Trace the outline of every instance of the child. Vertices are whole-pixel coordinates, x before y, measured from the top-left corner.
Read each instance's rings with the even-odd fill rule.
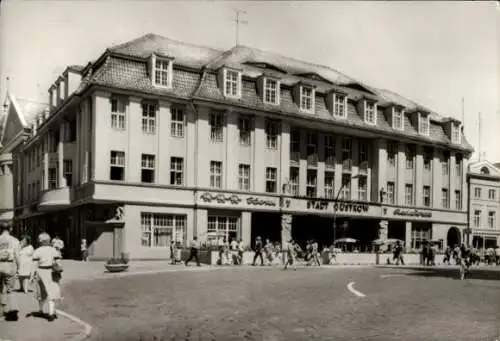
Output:
[[[86,239],[81,239],[81,244],[80,248],[81,254],[81,259],[83,262],[87,262],[88,260],[88,254],[87,243]]]

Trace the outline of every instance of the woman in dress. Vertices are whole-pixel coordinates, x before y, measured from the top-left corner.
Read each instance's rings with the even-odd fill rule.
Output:
[[[29,279],[31,278],[33,270],[33,257],[34,249],[32,245],[31,246],[31,241],[29,236],[24,236],[21,241],[20,258],[20,262],[18,271],[18,275],[20,286],[20,291],[24,291],[24,293],[28,293],[28,287]]]
[[[35,286],[36,298],[39,303],[39,316],[46,316],[49,321],[53,321],[57,317],[55,313],[55,302],[61,298],[60,289],[60,272],[53,270],[57,270],[61,267],[60,263],[61,255],[59,251],[51,245],[50,236],[46,233],[41,233],[38,238],[40,247],[35,250],[33,257],[35,268]],[[44,312],[44,305],[47,300],[48,302],[48,316]]]

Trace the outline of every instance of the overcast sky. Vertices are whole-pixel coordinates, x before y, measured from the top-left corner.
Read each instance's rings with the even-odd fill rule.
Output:
[[[451,116],[461,119],[461,97],[465,97],[465,134],[477,151],[478,145],[478,112],[483,116],[481,148],[487,159],[500,162],[500,8],[497,2],[286,2],[244,2],[212,1],[201,2],[93,1],[10,1],[1,1],[0,64],[2,101],[6,87],[5,78],[10,77],[10,90],[18,97],[47,101],[47,89],[68,64],[84,64],[99,57],[106,47],[133,39],[150,32],[183,41],[224,49],[230,48],[235,45],[234,9],[246,10],[243,17],[248,23],[240,28],[240,44],[275,52],[307,61],[330,66],[372,86],[389,89],[431,108],[445,116]]]

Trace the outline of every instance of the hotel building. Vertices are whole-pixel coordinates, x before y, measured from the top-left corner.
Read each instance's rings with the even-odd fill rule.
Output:
[[[470,162],[468,174],[467,173],[469,192],[470,196],[468,205],[469,217],[470,236],[469,241],[471,245],[479,249],[494,248],[500,244],[500,222],[498,218],[500,214],[500,169],[493,164],[487,161]]]
[[[373,88],[330,68],[243,46],[224,51],[183,43],[149,33],[142,37],[108,49],[94,62],[84,67],[69,66],[49,90],[50,114],[33,127],[33,134],[14,154],[15,221],[17,229],[34,234],[42,229],[61,236],[69,247],[65,256],[74,256],[82,237],[89,241],[91,258],[100,259],[126,252],[133,259],[160,259],[169,257],[169,242],[175,240],[185,243],[196,236],[203,242],[222,236],[241,239],[249,245],[257,235],[276,241],[293,238],[301,242],[312,237],[324,245],[330,245],[335,238],[352,237],[365,249],[377,237],[403,239],[409,249],[418,249],[423,240],[440,240],[443,246],[462,242],[467,223],[467,185],[465,172],[472,148],[463,135],[461,122],[438,114],[391,91]]]

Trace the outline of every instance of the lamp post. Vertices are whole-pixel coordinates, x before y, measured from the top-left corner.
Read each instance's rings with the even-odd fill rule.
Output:
[[[291,190],[290,181],[286,178],[282,186],[282,190],[280,194],[280,207],[281,229],[281,235],[282,243],[281,247],[282,253],[282,260],[284,265],[286,261],[285,256],[286,258],[285,246],[287,242],[286,237],[287,239],[287,232],[284,232],[290,228],[291,228],[290,223],[291,223],[288,218],[283,216],[283,207],[285,204],[284,196],[285,194],[290,195]],[[291,234],[290,232],[290,236],[291,238]]]
[[[359,175],[356,175],[351,177],[348,183],[343,183],[341,187],[337,193],[335,199],[333,207],[333,242],[335,248],[336,234],[336,220],[335,201],[336,203],[344,187],[351,184],[351,180],[359,178]]]

